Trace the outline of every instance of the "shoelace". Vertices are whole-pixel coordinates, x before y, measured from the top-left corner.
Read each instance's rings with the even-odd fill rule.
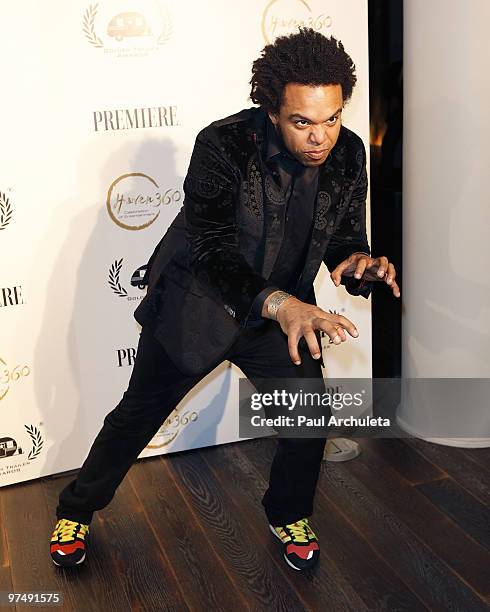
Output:
[[[293,541],[306,543],[310,540],[308,538],[307,525],[307,521],[299,521],[301,522],[296,522],[292,524],[287,524],[286,527],[291,534]]]
[[[61,519],[61,523],[58,529],[58,534],[60,542],[70,541],[75,538],[77,527],[80,524],[80,534],[82,537],[88,533],[88,528],[84,525],[67,519]]]

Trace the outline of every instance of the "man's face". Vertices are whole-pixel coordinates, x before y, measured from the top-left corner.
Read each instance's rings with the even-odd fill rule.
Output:
[[[286,147],[293,156],[301,163],[306,166],[318,166],[324,162],[337,141],[341,125],[341,115],[343,104],[341,84],[312,86],[295,83],[288,83],[284,90],[283,102],[277,115],[269,113],[269,117],[282,137]]]

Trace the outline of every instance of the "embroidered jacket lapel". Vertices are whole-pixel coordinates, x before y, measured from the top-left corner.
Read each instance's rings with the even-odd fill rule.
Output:
[[[250,187],[261,194],[264,226],[264,253],[261,273],[264,278],[268,279],[271,274],[283,240],[285,228],[285,203],[278,193],[273,180],[265,168],[265,128],[265,111],[259,110],[255,117],[253,139],[255,143],[254,161],[260,168],[260,172],[255,173],[255,177],[249,176],[249,180],[261,183]]]
[[[283,240],[285,229],[285,205],[284,201],[280,202],[273,200],[264,185],[264,214],[265,230],[264,257],[262,269],[262,275],[268,279],[272,272]],[[268,180],[263,179],[263,183]]]

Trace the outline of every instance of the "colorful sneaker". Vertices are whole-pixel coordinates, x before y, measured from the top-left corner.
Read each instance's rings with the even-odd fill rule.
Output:
[[[300,570],[308,569],[317,563],[320,552],[319,544],[316,536],[310,527],[307,518],[298,520],[294,523],[275,527],[269,524],[272,533],[282,541],[284,545],[284,557],[287,563],[295,569]]]
[[[50,550],[52,560],[56,565],[64,567],[73,567],[82,563],[85,558],[89,529],[89,525],[62,518],[57,521],[51,540]]]

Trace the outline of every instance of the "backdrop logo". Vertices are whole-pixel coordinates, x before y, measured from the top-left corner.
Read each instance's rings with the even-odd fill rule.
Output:
[[[144,107],[128,109],[118,109],[93,111],[94,127],[95,131],[117,131],[131,129],[170,127],[179,125],[177,117],[177,106],[160,106],[158,107]]]
[[[164,447],[170,444],[188,424],[197,420],[198,418],[198,413],[194,411],[188,411],[182,412],[178,409],[176,410],[166,420],[146,447],[148,449],[156,449]]]
[[[129,367],[133,366],[135,359],[136,359],[137,349],[133,347],[128,347],[124,348],[120,348],[116,350],[117,368],[125,367]]]
[[[146,174],[140,173],[128,173],[117,178],[111,185],[108,191],[106,202],[108,214],[115,224],[126,230],[142,230],[151,225],[158,217],[162,206],[168,206],[181,200],[183,194],[177,189],[171,188],[161,191],[155,180]]]
[[[171,36],[173,29],[170,14],[164,2],[160,0],[134,0],[131,10],[120,12],[118,8],[119,2],[109,1],[89,5],[84,14],[82,27],[85,38],[91,46],[104,50],[104,53],[113,54],[118,57],[125,57],[146,56],[161,49]]]
[[[108,283],[114,293],[120,297],[126,298],[128,301],[141,300],[144,296],[142,295],[130,296],[126,288],[121,284],[120,279],[121,270],[123,263],[123,258],[114,261],[109,271]],[[135,287],[142,291],[146,288],[147,284],[143,284],[143,279],[147,268],[146,264],[134,270],[130,278],[130,283],[131,287]]]
[[[332,26],[332,17],[323,11],[313,9],[315,1],[297,0],[270,0],[265,9],[262,18],[262,33],[266,43],[272,43],[276,37],[296,32],[299,26],[305,26],[310,27],[326,35],[326,30]]]
[[[22,294],[22,285],[10,287],[4,287],[0,289],[0,308],[5,307],[12,306],[16,306],[21,304],[25,304]]]
[[[5,398],[10,389],[21,381],[21,379],[27,377],[30,373],[30,368],[26,365],[23,366],[17,365],[12,368],[8,366],[5,360],[0,357],[0,401]]]
[[[6,227],[10,224],[12,216],[12,206],[10,202],[9,197],[4,193],[0,191],[0,230],[6,229]]]
[[[27,459],[23,459],[19,461],[18,457],[21,456],[25,457],[25,452],[18,440],[8,436],[0,438],[0,478],[6,476],[19,472],[32,461],[39,457],[44,443],[40,430],[35,425],[23,425],[29,435],[30,449],[27,455]]]

